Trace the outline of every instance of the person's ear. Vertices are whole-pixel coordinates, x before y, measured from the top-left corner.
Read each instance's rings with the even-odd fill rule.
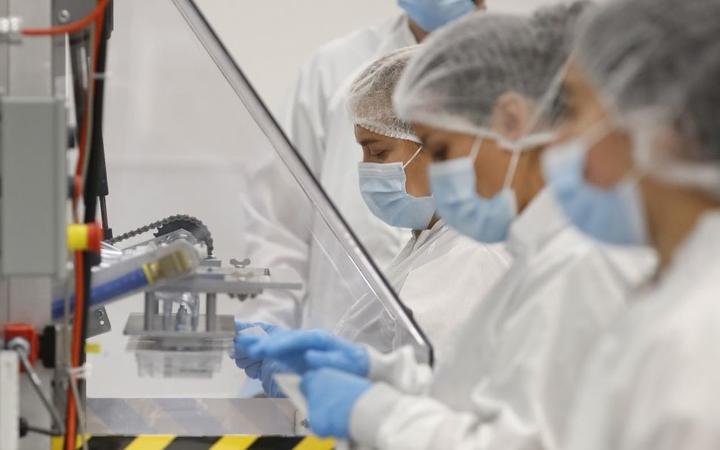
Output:
[[[491,129],[498,133],[502,136],[512,141],[519,139],[525,135],[529,126],[530,114],[530,109],[528,104],[524,97],[515,92],[504,92],[497,100],[493,108],[491,119]]]

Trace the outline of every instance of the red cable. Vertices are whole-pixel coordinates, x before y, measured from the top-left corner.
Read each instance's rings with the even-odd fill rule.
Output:
[[[92,119],[90,112],[92,97],[91,93],[94,88],[97,60],[103,33],[105,15],[104,12],[109,0],[99,0],[96,9],[88,16],[82,20],[66,26],[45,30],[25,30],[24,34],[56,34],[80,30],[95,20],[95,29],[92,53],[92,62],[86,99],[85,114],[80,134],[79,151],[76,169],[76,176],[77,182],[74,189],[73,202],[73,209],[77,206],[84,187],[83,175],[86,155],[87,142]],[[84,257],[82,252],[77,252],[75,257],[76,289],[76,300],[71,349],[71,368],[80,367],[82,350],[82,325],[85,321],[84,317],[86,296],[84,289]],[[71,385],[68,390],[68,397],[66,423],[66,429],[65,450],[75,450],[76,446],[77,430],[77,406]]]
[[[70,33],[80,31],[86,28],[99,18],[104,16],[104,12],[109,0],[99,0],[95,9],[87,16],[77,21],[64,25],[55,27],[31,29],[31,28],[22,30],[22,34],[26,36],[46,36]]]
[[[71,368],[75,368],[80,366],[80,359],[82,340],[82,325],[84,317],[84,306],[86,299],[84,287],[84,257],[83,252],[75,252],[75,297],[76,301],[75,308],[75,315],[72,333],[71,356]],[[74,450],[76,447],[76,438],[77,416],[75,398],[71,384],[68,388],[68,397],[66,424],[66,450]]]

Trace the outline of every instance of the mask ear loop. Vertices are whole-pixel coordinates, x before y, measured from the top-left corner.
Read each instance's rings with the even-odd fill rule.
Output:
[[[423,147],[424,146],[420,145],[417,150],[406,163],[402,166],[403,170],[414,160],[415,160],[423,148]]]
[[[513,148],[512,155],[503,185],[503,189],[510,189],[515,175],[519,160],[522,150],[518,148]]]
[[[553,132],[537,133],[533,138],[522,137],[518,142],[508,143],[503,145],[512,151],[512,155],[503,185],[504,190],[511,188],[514,178],[516,174],[520,156],[524,151],[550,142],[554,136]],[[550,107],[557,88],[561,83],[567,67],[567,62],[560,69],[551,82],[550,86],[534,110],[529,122],[526,135],[530,133],[537,128],[541,120],[546,109]]]
[[[480,150],[482,144],[484,140],[484,136],[477,136],[474,141],[472,145],[470,153],[468,157],[470,161],[474,164],[476,160]]]

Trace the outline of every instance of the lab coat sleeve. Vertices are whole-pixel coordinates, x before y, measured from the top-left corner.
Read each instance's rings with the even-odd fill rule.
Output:
[[[525,435],[534,435],[533,430],[523,430],[511,414],[498,414],[491,420],[470,412],[454,411],[446,405],[430,397],[403,394],[385,383],[377,383],[360,398],[352,411],[350,426],[352,439],[360,444],[381,450],[392,449],[432,450],[442,448],[461,450],[508,448],[527,450],[540,450],[533,439],[529,439]],[[498,448],[492,444],[502,442],[506,445]]]
[[[522,309],[504,324],[492,364],[479,379],[460,381],[473,373],[464,373],[461,360],[455,364],[460,375],[456,388],[466,390],[463,394],[472,397],[474,409],[455,411],[448,405],[428,397],[408,395],[382,386],[371,389],[367,398],[362,397],[353,413],[354,438],[364,444],[383,449],[411,448],[416,449],[501,449],[505,450],[556,449],[566,423],[587,356],[612,319],[616,318],[623,305],[624,286],[609,269],[604,258],[598,253],[579,252],[579,258],[562,264],[563,275],[553,277],[553,282],[530,283],[517,295],[532,298],[528,307]],[[576,289],[576,286],[593,286],[590,290]],[[469,347],[464,353],[467,358],[473,357]]]
[[[429,389],[432,377],[432,372],[429,366],[417,363],[414,356],[414,353],[411,347],[406,346],[390,353],[384,354],[368,347],[370,366],[368,378],[374,381],[384,382],[401,392],[411,394],[425,394]]]

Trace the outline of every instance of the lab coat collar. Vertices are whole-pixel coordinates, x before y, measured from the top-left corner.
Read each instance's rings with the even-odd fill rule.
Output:
[[[429,229],[423,230],[418,233],[413,235],[413,250],[416,250],[432,239],[436,236],[440,234],[447,229],[446,224],[441,220],[443,219],[438,219],[434,225]]]
[[[545,244],[569,226],[569,222],[560,208],[551,192],[548,188],[543,188],[511,225],[507,242],[507,250],[516,258],[521,255],[533,254],[543,248]]]

